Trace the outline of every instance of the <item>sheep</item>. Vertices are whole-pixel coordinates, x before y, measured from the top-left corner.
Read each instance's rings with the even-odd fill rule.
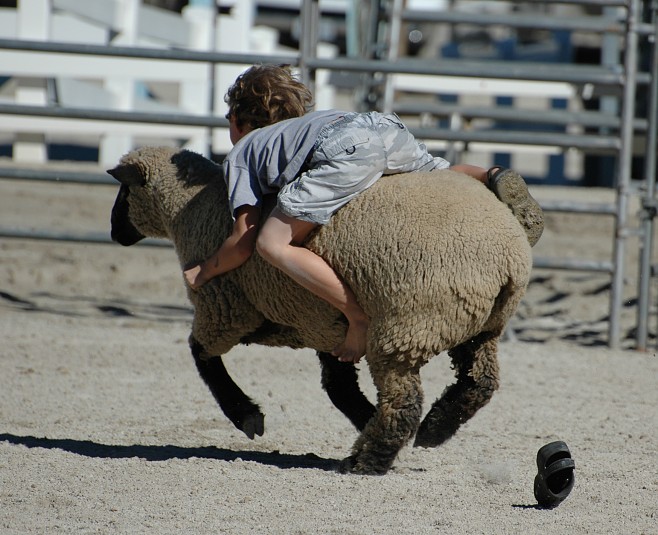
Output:
[[[250,343],[316,350],[322,365],[322,382],[332,401],[360,431],[349,455],[338,464],[339,471],[362,474],[385,474],[401,449],[415,436],[414,446],[435,447],[446,441],[490,399],[499,385],[498,340],[526,291],[532,264],[531,249],[524,231],[511,212],[482,183],[449,169],[430,172],[386,176],[335,214],[329,224],[316,228],[303,245],[323,257],[346,281],[371,319],[365,357],[377,394],[376,408],[360,393],[354,366],[337,362],[330,352],[344,337],[347,323],[341,313],[303,288],[254,254],[243,266],[187,294],[195,309],[189,344],[199,372],[227,417],[250,437],[263,434],[263,416],[258,406],[232,381],[220,357],[236,345]],[[232,224],[221,168],[198,154],[173,148],[147,147],[126,154],[109,173],[121,183],[111,216],[112,240],[130,246],[146,236],[172,240],[182,268],[209,256],[229,234]],[[433,356],[447,350],[457,381],[446,389],[421,422],[423,398],[419,369]]]

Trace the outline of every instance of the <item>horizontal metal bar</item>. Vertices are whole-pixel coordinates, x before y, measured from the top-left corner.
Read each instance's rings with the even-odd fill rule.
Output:
[[[86,233],[79,233],[68,231],[60,231],[44,229],[22,229],[7,227],[0,227],[0,237],[6,238],[25,239],[43,240],[50,241],[64,241],[84,243],[105,244],[114,244],[109,233],[92,232]],[[149,239],[144,239],[135,245],[162,247],[172,247],[171,242],[165,240]]]
[[[78,233],[66,231],[57,231],[41,229],[29,230],[4,227],[0,227],[0,238],[39,240],[52,241],[64,241],[82,243],[105,244],[114,244],[108,233]],[[611,262],[601,262],[584,260],[536,257],[532,260],[534,268],[560,269],[586,271],[612,272],[613,268]],[[161,247],[173,247],[169,241],[152,239],[145,239],[134,245]]]
[[[476,77],[483,78],[562,82],[584,84],[621,85],[624,81],[623,69],[619,66],[602,66],[559,64],[538,64],[534,62],[500,61],[480,61],[448,58],[432,61],[417,59],[401,59],[390,61],[339,57],[335,58],[310,58],[306,63],[309,68],[336,71],[397,73]],[[0,39],[0,49],[122,57],[149,59],[190,61],[235,64],[280,63],[299,65],[299,58],[295,56],[267,56],[252,54],[207,52],[175,49],[156,49],[136,47],[105,46],[6,39]],[[650,83],[650,74],[638,73],[637,82],[643,84]]]
[[[60,170],[14,167],[0,167],[0,179],[13,179],[94,185],[106,185],[117,186],[116,180],[106,174],[71,170]],[[612,203],[588,203],[569,201],[548,200],[539,202],[545,212],[569,212],[586,214],[616,215],[616,205]]]
[[[51,181],[55,182],[98,185],[118,185],[117,181],[107,174],[99,172],[62,169],[54,169],[32,168],[13,166],[15,167],[2,166],[0,169],[0,178],[7,179],[13,179],[43,181]]]
[[[525,3],[532,4],[558,4],[581,5],[603,6],[614,7],[628,7],[630,1],[626,0],[525,0]]]
[[[533,268],[555,269],[559,269],[581,271],[585,271],[613,273],[614,269],[612,262],[604,261],[594,261],[577,259],[538,257],[533,257]]]
[[[91,120],[138,123],[165,124],[206,127],[210,128],[217,127],[228,128],[228,121],[222,117],[191,115],[185,114],[133,112],[114,110],[90,109],[50,106],[34,106],[7,104],[0,103],[0,114]],[[588,126],[615,128],[619,127],[619,118],[588,112],[573,113],[562,111],[520,110],[512,108],[508,111],[501,108],[460,108],[456,106],[433,104],[397,104],[394,110],[400,113],[435,113],[447,116],[457,112],[467,117],[476,117],[539,124],[582,124]],[[593,148],[617,148],[604,140],[612,137],[591,136],[598,141]],[[633,125],[639,131],[647,129],[647,120],[637,119]],[[585,139],[582,147],[588,147],[593,144]],[[525,144],[547,144],[542,142],[533,142]],[[571,142],[569,146],[582,146]],[[579,140],[585,136],[574,136]],[[600,147],[601,143],[606,143],[605,147]]]
[[[415,128],[411,130],[419,137],[430,139],[440,139],[448,141],[483,142],[499,142],[511,144],[556,146],[598,150],[617,150],[620,145],[619,139],[613,136],[593,135],[570,135],[562,133],[552,133],[498,130],[474,131],[455,131],[447,129]],[[168,114],[163,114],[102,110],[0,104],[0,114],[26,115],[78,119],[169,124],[228,127],[226,118]]]
[[[456,113],[465,117],[515,121],[566,125],[571,124],[580,124],[584,126],[618,128],[620,123],[619,117],[596,112],[574,112],[558,110],[523,110],[511,107],[466,107],[455,105],[432,103],[411,103],[397,102],[394,111],[404,114],[413,114],[430,113],[443,116],[449,116]],[[50,106],[32,106],[0,103],[0,114],[108,121],[191,126],[228,128],[228,120],[223,117],[170,113],[132,112],[128,111]],[[637,119],[634,126],[638,130],[646,130],[647,120]]]
[[[9,179],[32,180],[51,182],[117,186],[116,180],[106,174],[102,173],[68,170],[57,170],[38,168],[10,167],[0,167],[0,179]],[[548,212],[570,212],[586,214],[594,214],[615,215],[617,206],[613,203],[585,203],[581,202],[548,200],[540,202],[542,209]]]
[[[328,59],[314,58],[307,61],[308,66],[313,69],[325,69],[333,71],[360,72],[378,72],[392,74],[416,74],[516,80],[562,82],[580,84],[622,85],[625,79],[621,66],[602,66],[528,62],[510,61],[493,61],[445,58],[430,60],[406,58],[393,61],[379,60],[364,60],[342,57]],[[638,82],[648,83],[650,79],[649,73],[638,73]]]
[[[484,14],[471,12],[406,9],[402,11],[402,20],[409,22],[425,22],[480,25],[484,26],[497,25],[514,28],[525,28],[551,30],[563,30],[602,33],[623,33],[626,29],[625,24],[615,19],[591,16],[585,17],[574,17],[570,18],[529,14],[508,13],[504,14],[488,13]]]
[[[0,49],[41,52],[48,53],[75,54],[143,59],[235,64],[257,64],[265,62],[279,64],[299,65],[299,58],[295,55],[269,55],[245,53],[209,52],[173,48],[163,49],[140,47],[114,46],[27,40],[7,39],[0,39]]]
[[[527,122],[535,124],[570,125],[578,125],[586,127],[609,128],[616,129],[620,127],[620,117],[605,112],[556,110],[551,109],[541,110],[522,109],[511,106],[467,106],[456,104],[446,104],[435,102],[414,102],[396,101],[394,105],[394,111],[399,114],[412,114],[416,115],[429,114],[445,117],[449,117],[455,114],[467,118],[478,118],[518,122]],[[648,124],[647,119],[634,119],[634,129],[638,131],[646,131]]]
[[[550,212],[575,213],[582,214],[605,215],[616,215],[617,211],[615,203],[589,203],[570,201],[558,201],[552,200],[550,201],[540,201],[540,205],[543,211]]]
[[[627,30],[626,24],[619,20],[610,18],[590,16],[569,18],[552,16],[539,16],[535,14],[519,14],[511,13],[501,14],[489,13],[485,14],[455,11],[442,11],[411,9],[407,9],[402,12],[402,19],[407,22],[428,23],[467,24],[481,26],[501,25],[510,28],[539,29],[555,31],[564,30],[578,32],[584,32],[614,34],[624,34]],[[641,22],[634,25],[634,30],[640,35],[652,35],[654,30],[651,24]]]
[[[196,126],[212,128],[217,127],[229,128],[229,121],[223,117],[206,116],[174,113],[125,111],[117,110],[80,108],[52,106],[36,106],[8,104],[0,103],[0,114],[12,115],[35,116],[120,122],[179,125],[184,126]]]
[[[580,149],[606,152],[620,150],[620,139],[614,136],[592,135],[573,135],[562,133],[530,132],[522,131],[488,130],[477,131],[465,130],[453,130],[442,128],[413,127],[409,129],[418,139],[426,139],[449,141],[492,143],[498,143],[518,145],[550,146],[564,148],[576,148]]]

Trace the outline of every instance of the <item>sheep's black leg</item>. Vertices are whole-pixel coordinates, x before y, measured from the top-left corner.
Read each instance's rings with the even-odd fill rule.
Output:
[[[419,427],[414,446],[427,447],[434,447],[443,443],[453,436],[461,425],[469,419],[481,408],[488,403],[499,384],[499,374],[497,356],[497,348],[498,338],[488,333],[484,333],[470,341],[449,351],[457,377],[457,382],[446,389],[440,399],[436,400]]]
[[[392,465],[399,451],[417,431],[420,422],[423,395],[420,380],[419,370],[401,367],[397,369],[388,362],[377,365],[369,362],[373,380],[378,391],[378,404],[376,412],[354,444],[351,455],[340,463],[339,471],[345,472],[376,475],[386,473]]]
[[[203,349],[200,344],[193,341],[190,345],[197,369],[201,377],[207,385],[215,399],[224,413],[239,430],[243,431],[251,440],[256,435],[262,436],[264,432],[264,416],[261,412],[259,406],[248,397],[233,380],[228,373],[220,356],[202,358]]]
[[[354,364],[341,362],[334,356],[328,353],[318,352],[317,354],[321,364],[321,377],[322,385],[335,407],[343,413],[359,431],[363,430],[368,422],[374,414],[376,410],[359,388],[357,372]]]

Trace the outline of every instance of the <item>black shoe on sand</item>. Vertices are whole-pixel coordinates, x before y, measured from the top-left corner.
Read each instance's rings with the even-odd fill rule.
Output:
[[[534,483],[534,494],[539,506],[545,508],[553,508],[560,504],[569,494],[574,487],[575,479],[574,469],[575,465],[568,447],[563,441],[557,441],[548,444],[539,449],[537,456],[537,465],[538,471]]]
[[[531,247],[535,245],[541,236],[544,228],[543,210],[530,194],[523,178],[517,173],[509,169],[498,167],[492,167],[487,173],[489,187],[503,203],[508,206],[524,229]]]

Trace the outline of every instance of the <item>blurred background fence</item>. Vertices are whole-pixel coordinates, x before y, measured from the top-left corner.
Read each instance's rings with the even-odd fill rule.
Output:
[[[317,108],[396,111],[431,150],[452,162],[513,167],[532,184],[608,188],[615,190],[614,203],[543,202],[545,211],[601,215],[614,220],[611,259],[604,261],[585,258],[535,258],[536,268],[600,272],[610,275],[609,345],[620,346],[619,318],[630,238],[639,245],[636,347],[646,349],[652,300],[649,285],[656,272],[653,256],[658,105],[657,4],[655,0],[530,1],[522,2],[459,0],[159,0],[22,0],[0,3],[0,177],[90,183],[112,183],[101,171],[137,145],[164,144],[184,147],[220,161],[230,149],[223,93],[240,72],[253,63],[288,63],[314,91]],[[0,228],[0,237],[102,241],[108,238],[22,228],[18,225]],[[640,224],[631,224],[628,210],[632,202],[640,207]]]

